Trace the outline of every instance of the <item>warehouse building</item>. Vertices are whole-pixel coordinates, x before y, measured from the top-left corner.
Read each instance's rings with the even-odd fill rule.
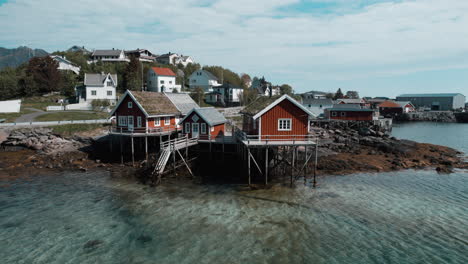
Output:
[[[418,109],[422,108],[427,109],[434,111],[445,111],[463,108],[465,104],[466,98],[463,94],[457,93],[441,93],[439,94],[404,94],[397,96],[396,101],[409,101]]]

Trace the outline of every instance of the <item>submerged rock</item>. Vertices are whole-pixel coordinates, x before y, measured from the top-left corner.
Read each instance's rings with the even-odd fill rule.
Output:
[[[99,240],[90,240],[83,245],[83,249],[87,251],[92,251],[96,249],[101,246],[104,242],[105,241]]]

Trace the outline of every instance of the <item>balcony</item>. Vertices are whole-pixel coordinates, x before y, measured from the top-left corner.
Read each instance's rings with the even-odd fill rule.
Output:
[[[128,127],[124,127],[113,125],[110,129],[109,133],[115,135],[136,136],[152,136],[169,135],[180,130],[176,125],[172,125],[160,127],[148,128],[147,127],[143,128],[137,128],[129,129]]]

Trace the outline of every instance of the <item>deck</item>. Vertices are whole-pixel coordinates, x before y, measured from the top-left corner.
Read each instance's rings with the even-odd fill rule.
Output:
[[[113,135],[117,135],[135,137],[161,136],[170,135],[179,131],[182,129],[178,129],[177,126],[171,125],[172,126],[168,126],[156,128],[139,128],[129,129],[124,127],[120,127],[112,126],[109,131],[109,134]]]
[[[237,131],[235,134],[237,141],[242,142],[245,146],[250,147],[257,147],[280,146],[309,146],[316,145],[317,142],[316,137],[309,134],[307,135],[261,135],[263,136],[255,135],[247,135],[241,131]]]

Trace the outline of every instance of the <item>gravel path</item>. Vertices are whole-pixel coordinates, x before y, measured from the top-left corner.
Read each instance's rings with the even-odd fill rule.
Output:
[[[25,108],[32,111],[34,111],[33,113],[29,113],[16,118],[15,122],[17,123],[26,122],[30,122],[34,121],[34,119],[40,116],[47,114],[49,112],[44,111],[34,108]]]

